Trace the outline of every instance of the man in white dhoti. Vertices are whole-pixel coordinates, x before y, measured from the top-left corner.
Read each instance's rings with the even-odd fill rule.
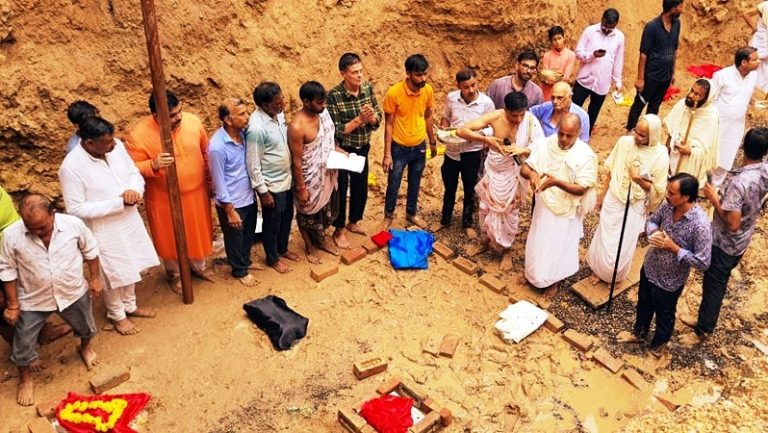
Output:
[[[747,111],[757,84],[757,69],[760,63],[756,49],[751,47],[744,47],[736,51],[734,64],[714,73],[712,81],[714,98],[714,104],[719,114],[720,122],[718,167],[722,168],[723,174],[731,169],[744,134],[745,128]]]
[[[142,280],[141,273],[147,269],[159,265],[159,260],[137,208],[144,191],[144,181],[121,141],[114,138],[114,126],[98,116],[85,120],[80,126],[81,145],[72,150],[63,161],[59,173],[65,205],[68,213],[81,218],[91,230],[99,245],[101,264],[105,283],[104,300],[107,310],[107,316],[114,324],[117,331],[123,335],[136,334],[140,330],[127,316],[150,318],[156,316],[153,309],[137,307],[135,285]]]
[[[561,118],[558,133],[533,143],[530,155],[521,170],[521,176],[530,180],[536,199],[531,225],[526,243],[525,258],[525,277],[530,284],[545,291],[545,296],[552,298],[557,292],[556,283],[576,273],[579,268],[578,252],[580,239],[583,235],[583,217],[594,204],[594,189],[597,173],[597,157],[587,144],[579,139],[580,123],[578,116],[570,113]]]
[[[677,102],[669,113],[664,119],[664,125],[667,129],[670,139],[670,167],[669,171],[671,175],[683,172],[695,176],[703,188],[707,181],[706,172],[716,168],[719,151],[719,114],[711,101],[713,95],[709,79],[699,79],[693,85],[685,98]]]
[[[593,273],[590,283],[595,284],[601,280],[609,283],[612,279],[627,200],[629,192],[629,204],[625,229],[617,271],[616,282],[623,281],[627,277],[635,251],[639,234],[644,231],[646,216],[653,212],[664,198],[666,191],[667,175],[669,163],[667,150],[661,140],[662,132],[661,120],[655,114],[648,114],[641,117],[636,126],[633,134],[620,137],[607,158],[605,165],[608,170],[603,191],[599,194],[597,207],[600,208],[599,222],[587,254],[587,261]]]
[[[291,161],[295,192],[294,197],[297,210],[297,223],[304,242],[307,260],[313,264],[321,263],[318,253],[318,248],[334,255],[340,255],[334,243],[325,235],[325,231],[334,221],[338,214],[337,170],[327,169],[327,161],[330,154],[334,149],[346,153],[336,146],[334,137],[335,127],[332,119],[326,108],[326,89],[319,83],[312,80],[301,85],[299,93],[303,106],[288,126],[288,143],[291,154]]]
[[[479,218],[484,244],[475,254],[489,246],[498,251],[504,251],[499,270],[506,271],[511,269],[512,262],[511,247],[518,229],[519,218],[518,213],[524,190],[519,177],[521,159],[530,154],[530,145],[535,141],[544,137],[540,122],[527,110],[528,102],[525,93],[513,91],[507,94],[504,100],[504,109],[495,110],[467,123],[456,132],[458,136],[472,142],[482,142],[488,145],[489,152],[485,162],[484,175],[475,188],[479,203]],[[493,136],[486,136],[478,132],[490,126],[493,131]]]

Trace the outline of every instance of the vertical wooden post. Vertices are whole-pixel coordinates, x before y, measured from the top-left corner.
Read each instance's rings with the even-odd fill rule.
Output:
[[[157,23],[155,11],[154,0],[141,0],[141,7],[149,60],[153,90],[157,106],[157,116],[160,126],[163,152],[174,155],[172,137],[166,91]],[[179,189],[178,175],[175,164],[165,169],[176,246],[181,280],[183,300],[184,304],[192,304],[194,300],[183,215]]]

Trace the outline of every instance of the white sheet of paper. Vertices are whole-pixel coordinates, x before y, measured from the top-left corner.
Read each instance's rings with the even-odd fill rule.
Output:
[[[365,162],[365,157],[352,153],[346,155],[333,149],[329,156],[326,165],[328,169],[339,169],[351,171],[357,173],[361,173],[363,170]]]

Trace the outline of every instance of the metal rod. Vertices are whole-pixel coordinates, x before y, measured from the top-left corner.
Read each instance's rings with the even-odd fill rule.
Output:
[[[175,155],[170,124],[169,109],[167,101],[166,90],[157,22],[155,11],[154,0],[141,0],[141,5],[152,83],[157,109],[157,118],[160,125],[163,152]],[[179,189],[178,175],[175,164],[165,168],[165,171],[176,247],[181,281],[183,302],[187,304],[193,304],[194,298],[189,263],[183,213]]]
[[[618,246],[610,287],[609,298],[606,311],[610,312],[612,305],[616,280],[623,241],[624,238],[630,203],[632,184],[633,181],[630,178],[628,189],[622,224]]]

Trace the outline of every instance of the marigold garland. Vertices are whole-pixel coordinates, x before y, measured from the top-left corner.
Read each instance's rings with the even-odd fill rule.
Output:
[[[89,402],[80,400],[68,403],[64,407],[59,413],[61,419],[77,424],[88,424],[93,425],[98,432],[106,432],[114,428],[129,403],[123,398],[115,398],[109,401],[94,400]],[[84,412],[87,410],[100,410],[108,414],[108,419],[105,423],[101,416],[97,416]]]

